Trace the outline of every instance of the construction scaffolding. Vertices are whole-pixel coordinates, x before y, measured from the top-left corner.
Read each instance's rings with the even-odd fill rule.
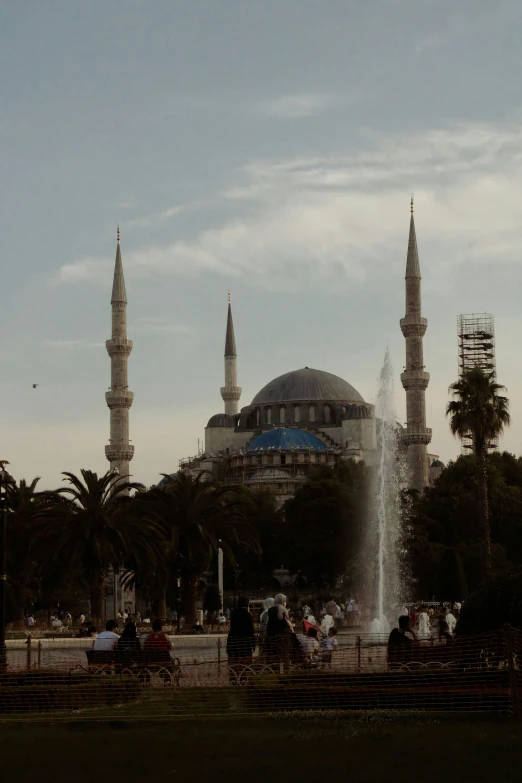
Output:
[[[458,316],[458,353],[459,375],[460,379],[468,371],[476,367],[491,375],[494,380],[496,376],[495,348],[494,319],[492,315],[487,313],[462,314]],[[473,441],[471,435],[462,439],[462,448],[465,452],[473,449]],[[497,448],[497,443],[489,443],[488,448],[493,449]]]

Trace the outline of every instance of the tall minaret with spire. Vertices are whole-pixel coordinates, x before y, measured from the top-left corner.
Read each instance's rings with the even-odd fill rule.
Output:
[[[426,416],[425,393],[430,377],[424,369],[423,348],[423,338],[427,328],[427,319],[421,316],[421,278],[413,211],[413,196],[412,198],[409,236],[405,279],[406,285],[406,315],[400,322],[401,329],[406,341],[406,369],[401,375],[401,380],[406,393],[407,427],[403,436],[403,441],[407,448],[407,454],[410,471],[411,488],[421,491],[428,485],[428,464],[427,445],[431,442],[432,430],[426,427]]]
[[[120,231],[117,227],[117,245],[111,302],[112,310],[112,338],[106,341],[106,348],[111,360],[111,388],[105,395],[107,404],[110,410],[110,444],[104,448],[112,469],[117,469],[121,476],[129,476],[129,465],[134,453],[134,447],[129,442],[129,411],[133,401],[133,393],[128,390],[128,358],[132,348],[132,341],[127,339],[126,316],[127,301],[120,246]]]
[[[226,334],[224,358],[225,378],[225,384],[221,389],[221,396],[225,403],[225,413],[228,415],[234,415],[238,413],[238,402],[240,398],[242,390],[237,384],[237,360],[235,340],[230,297],[230,292],[228,295],[228,310]]]

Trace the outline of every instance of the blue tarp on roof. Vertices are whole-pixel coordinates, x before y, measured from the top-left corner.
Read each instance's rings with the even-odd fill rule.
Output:
[[[246,452],[263,452],[280,449],[286,451],[294,450],[303,451],[326,452],[327,448],[326,444],[314,435],[306,431],[296,428],[290,428],[280,427],[268,431],[249,442],[245,447]]]

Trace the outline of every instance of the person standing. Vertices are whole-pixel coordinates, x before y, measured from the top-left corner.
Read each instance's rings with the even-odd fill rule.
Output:
[[[329,629],[328,636],[323,639],[321,644],[322,652],[322,660],[323,664],[331,665],[332,661],[333,652],[337,649],[338,645],[337,639],[335,638],[337,634],[337,628],[334,626]]]
[[[293,633],[293,629],[286,604],[287,600],[285,594],[276,594],[274,601],[274,606],[268,610],[268,621],[266,627],[265,646],[268,662],[278,663],[282,658],[286,667],[288,667],[291,643],[290,638]]]
[[[252,657],[255,646],[255,633],[253,619],[249,609],[249,602],[247,598],[240,597],[238,601],[238,607],[232,611],[230,621],[230,630],[227,639],[227,654],[229,661],[229,665],[242,664],[249,665],[252,661]]]
[[[266,633],[266,628],[268,621],[268,612],[270,608],[274,606],[274,598],[269,597],[264,600],[264,610],[261,614],[259,619],[260,625],[260,636],[262,640]]]

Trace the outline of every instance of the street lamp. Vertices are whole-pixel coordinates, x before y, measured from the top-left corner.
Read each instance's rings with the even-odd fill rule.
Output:
[[[4,673],[7,669],[7,652],[5,639],[6,617],[6,584],[7,580],[6,567],[6,541],[7,519],[7,501],[6,494],[8,485],[15,485],[15,480],[4,467],[10,463],[6,460],[0,460],[0,673]]]

